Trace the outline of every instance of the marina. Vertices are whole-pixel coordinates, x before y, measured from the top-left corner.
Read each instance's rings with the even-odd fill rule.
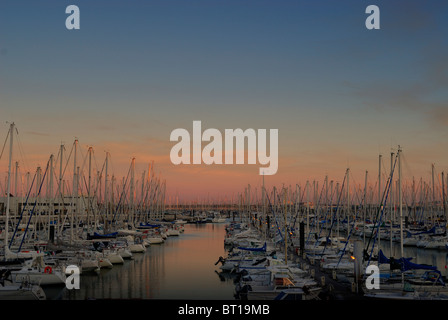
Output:
[[[0,120],[0,299],[6,313],[23,316],[115,318],[129,312],[131,317],[161,317],[171,319],[231,318],[292,319],[311,316],[326,320],[342,317],[397,316],[437,315],[448,302],[448,44],[447,1],[434,0],[356,1],[255,0],[141,1],[62,1],[1,0],[0,13]]]
[[[126,259],[123,264],[117,264],[110,268],[103,268],[98,272],[87,272],[81,276],[80,290],[69,290],[64,286],[43,286],[46,300],[138,300],[143,299],[166,300],[245,300],[246,297],[238,296],[237,292],[241,286],[239,280],[258,276],[267,280],[266,273],[267,269],[263,266],[258,269],[252,268],[249,273],[221,268],[222,264],[217,262],[228,253],[229,246],[224,243],[227,228],[233,223],[229,218],[223,223],[187,223],[182,235],[168,237],[163,243],[147,247],[145,252],[134,254],[132,259]],[[310,286],[317,286],[320,290],[313,300],[366,300],[363,295],[353,290],[353,265],[347,272],[341,271],[326,270],[321,261],[301,258],[291,249],[289,266]],[[414,247],[406,247],[405,252],[407,257],[414,257],[415,263],[434,265],[440,270],[444,270],[443,278],[446,279],[446,270],[447,252],[439,250],[431,250]],[[278,256],[271,260],[271,266],[275,265],[273,261],[278,260],[279,273],[283,262],[281,250],[277,250]],[[273,301],[279,294],[258,296],[257,300],[264,299]],[[399,244],[394,244],[393,250],[399,250]],[[249,264],[262,259],[261,255]],[[389,254],[389,249],[385,249],[385,255]],[[294,287],[300,286],[296,282]]]
[[[249,185],[232,204],[207,202],[192,204],[169,203],[165,197],[165,182],[153,174],[153,163],[141,176],[140,182],[135,179],[135,157],[131,162],[127,175],[118,186],[108,172],[109,152],[103,164],[104,174],[92,170],[92,148],[88,148],[81,168],[77,157],[78,143],[76,139],[66,163],[73,165],[72,190],[64,180],[63,145],[60,149],[59,176],[55,174],[56,162],[52,154],[44,171],[38,167],[31,183],[25,188],[18,183],[18,170],[12,171],[14,124],[10,125],[8,136],[10,144],[6,196],[3,200],[2,255],[2,299],[67,300],[120,299],[205,300],[350,300],[355,299],[448,300],[447,277],[446,194],[445,177],[442,171],[440,185],[436,185],[433,172],[432,186],[421,181],[419,193],[415,185],[403,191],[401,148],[391,156],[390,171],[383,176],[380,156],[378,191],[375,198],[374,190],[367,183],[367,171],[364,188],[350,186],[350,169],[346,171],[342,184],[335,184],[326,177],[319,189],[317,180],[304,186],[266,188],[264,182],[258,190]],[[373,277],[365,271],[370,267],[376,272]],[[20,196],[18,189],[25,189]]]

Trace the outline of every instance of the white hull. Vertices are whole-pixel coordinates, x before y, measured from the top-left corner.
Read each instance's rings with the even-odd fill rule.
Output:
[[[115,253],[110,253],[106,255],[106,258],[113,264],[123,264],[124,262],[124,261],[123,257],[119,254],[114,252]]]
[[[163,238],[161,237],[150,237],[146,239],[151,245],[154,244],[160,244],[164,242]]]
[[[118,249],[117,252],[123,259],[132,259],[133,256],[131,251],[130,251],[126,248],[120,248],[122,249]]]
[[[33,270],[26,270],[29,268],[24,268],[17,271],[12,271],[11,273],[15,281],[20,283],[26,281],[44,286],[49,285],[65,285],[65,279],[66,279],[65,275],[59,271],[52,271],[52,273],[46,273],[42,270],[43,271]]]
[[[100,268],[100,267],[99,263],[97,259],[83,259],[82,262],[81,266],[82,270],[83,273],[88,272],[99,272]]]
[[[7,285],[0,288],[0,300],[45,300],[46,296],[43,290],[38,286],[34,286],[30,288],[23,288],[18,285]]]
[[[144,253],[146,250],[146,248],[141,244],[130,244],[128,248],[131,253]]]
[[[181,233],[177,230],[171,229],[166,232],[167,236],[179,236],[180,234]]]
[[[100,268],[104,268],[103,269],[107,268],[108,269],[113,268],[113,265],[109,259],[102,257],[101,256],[98,260]]]

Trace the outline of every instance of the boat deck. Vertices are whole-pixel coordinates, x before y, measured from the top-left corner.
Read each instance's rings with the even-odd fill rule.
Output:
[[[307,258],[305,258],[295,255],[294,257],[302,267],[306,265],[310,272],[310,273],[314,273],[314,278],[318,283],[322,284],[322,279],[324,279],[321,294],[319,295],[321,300],[366,300],[367,298],[363,296],[362,289],[360,287],[358,292],[352,288],[352,284],[353,278],[349,278],[342,274],[337,274],[335,279],[333,279],[333,274],[331,273],[325,272],[321,269],[319,261],[315,259],[314,263]]]

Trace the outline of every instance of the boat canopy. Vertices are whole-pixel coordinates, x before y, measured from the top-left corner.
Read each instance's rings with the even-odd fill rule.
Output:
[[[391,268],[393,264],[394,265],[399,266],[400,270],[403,272],[410,270],[418,270],[416,269],[425,270],[430,270],[435,272],[439,274],[441,283],[444,285],[443,281],[441,278],[441,274],[439,270],[438,271],[436,266],[434,266],[423,264],[419,264],[411,262],[412,258],[401,258],[396,260],[387,258],[383,253],[381,249],[379,252],[378,261],[380,263],[387,263],[391,264]]]
[[[249,251],[254,251],[261,252],[259,251],[266,252],[267,245],[266,241],[263,246],[263,247],[258,248],[254,248],[238,247],[237,249]]]
[[[161,224],[157,224],[145,223],[140,223],[140,227],[144,227],[153,228],[161,227]]]
[[[116,238],[118,234],[118,232],[115,232],[107,234],[99,234],[95,232],[94,231],[94,235],[89,237],[91,239],[95,239],[112,238]]]
[[[431,234],[429,233],[435,234],[436,230],[436,227],[435,226],[430,229],[431,230],[416,232],[418,233],[412,233],[408,231],[407,232],[408,237],[411,236],[419,235],[424,234]]]

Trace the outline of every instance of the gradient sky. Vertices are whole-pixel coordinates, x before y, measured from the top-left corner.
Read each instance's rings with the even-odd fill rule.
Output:
[[[169,141],[170,132],[178,127],[192,131],[192,120],[201,120],[203,129],[274,128],[279,129],[279,169],[276,175],[265,178],[268,185],[294,184],[315,179],[322,181],[326,175],[341,182],[348,166],[356,181],[362,183],[365,171],[369,171],[372,185],[378,174],[378,155],[383,153],[386,169],[390,152],[401,145],[406,165],[404,171],[405,176],[429,179],[431,163],[435,163],[438,173],[448,170],[448,2],[438,0],[390,0],[386,1],[340,0],[218,0],[73,1],[47,0],[36,1],[4,0],[0,4],[0,113],[2,137],[6,137],[9,121],[14,121],[19,131],[22,154],[16,154],[22,169],[34,172],[38,165],[44,166],[51,153],[56,154],[62,141],[68,150],[77,137],[84,156],[91,145],[99,167],[103,163],[106,151],[110,151],[115,176],[126,175],[132,157],[136,157],[137,177],[153,159],[157,170],[166,180],[168,191],[184,199],[207,196],[230,196],[242,191],[247,184],[260,185],[259,165],[173,166],[168,156],[174,143]],[[381,13],[381,30],[367,30],[365,8],[371,4],[379,6]],[[78,5],[81,13],[81,30],[67,30],[65,8],[72,4]],[[0,160],[3,174],[8,168],[5,154]]]

